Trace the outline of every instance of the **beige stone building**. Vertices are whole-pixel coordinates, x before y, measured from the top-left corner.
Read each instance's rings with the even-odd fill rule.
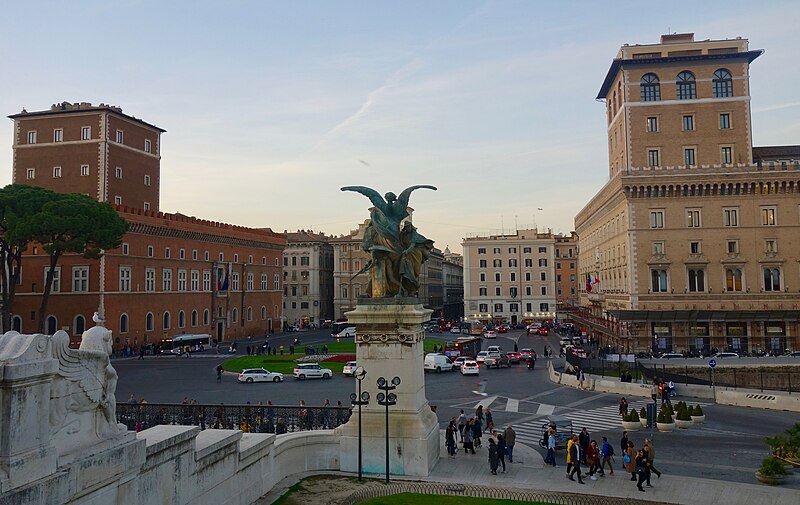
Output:
[[[577,266],[578,238],[576,232],[571,232],[569,236],[561,234],[555,236],[555,264],[557,309],[559,312],[574,308],[579,306],[580,278],[579,280]]]
[[[493,322],[507,321],[513,324],[534,320],[555,319],[556,313],[555,236],[550,232],[543,233],[536,230],[519,230],[512,235],[491,235],[465,238],[463,242],[464,308],[464,318]]]
[[[333,319],[333,271],[334,259],[333,248],[329,242],[330,238],[324,234],[301,230],[295,232],[287,232],[287,244],[283,254],[284,297],[283,302],[283,314],[288,324],[318,325],[329,319]]]
[[[463,258],[460,254],[451,252],[447,246],[443,253],[443,281],[444,297],[442,317],[449,321],[457,321],[462,319],[464,315],[463,311],[464,307]]]
[[[610,179],[574,218],[580,249],[578,264],[582,305],[586,311],[577,321],[605,342],[628,350],[693,351],[707,353],[714,349],[754,352],[800,348],[797,335],[800,304],[800,151],[797,146],[752,148],[749,73],[750,63],[764,52],[749,50],[747,39],[695,41],[693,34],[663,35],[659,44],[622,46],[610,68],[597,97],[607,104]]]

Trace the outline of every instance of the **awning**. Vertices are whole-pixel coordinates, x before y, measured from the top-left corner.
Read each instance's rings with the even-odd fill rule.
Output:
[[[739,310],[729,311],[690,310],[653,311],[645,310],[611,310],[607,313],[622,322],[730,322],[753,321],[800,321],[800,311],[792,310],[769,310],[765,311],[749,310],[743,311]]]

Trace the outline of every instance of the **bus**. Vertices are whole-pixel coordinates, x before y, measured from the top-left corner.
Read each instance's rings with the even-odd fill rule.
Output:
[[[168,354],[175,354],[180,355],[183,353],[186,346],[190,347],[191,352],[203,351],[211,345],[211,335],[207,334],[182,334],[175,336],[165,338],[161,340],[161,353]]]
[[[467,320],[460,323],[461,333],[464,334],[479,336],[484,333],[484,325],[481,321],[477,320]]]
[[[452,359],[461,356],[465,356],[475,358],[481,350],[482,340],[480,337],[460,337],[454,342],[446,342],[445,347],[444,354]]]
[[[344,321],[339,322],[335,322],[331,324],[330,328],[331,332],[330,332],[332,337],[335,337],[346,328],[355,327],[355,324]]]

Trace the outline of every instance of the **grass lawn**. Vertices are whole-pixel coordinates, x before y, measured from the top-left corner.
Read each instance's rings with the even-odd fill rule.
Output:
[[[358,502],[358,505],[428,505],[434,503],[437,505],[520,505],[524,504],[531,505],[549,505],[542,502],[533,502],[509,500],[503,500],[479,498],[474,498],[466,496],[454,496],[432,495],[405,493],[398,494],[386,497],[376,498]]]

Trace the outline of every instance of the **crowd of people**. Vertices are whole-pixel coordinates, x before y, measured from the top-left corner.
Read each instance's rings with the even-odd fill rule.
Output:
[[[477,449],[483,448],[483,437],[487,438],[486,442],[489,467],[492,474],[496,475],[498,470],[502,467],[501,473],[506,471],[506,457],[509,463],[513,463],[513,451],[516,440],[516,434],[511,425],[500,431],[496,431],[491,410],[480,405],[476,409],[475,416],[467,417],[462,408],[459,415],[451,419],[445,431],[445,443],[449,457],[454,458],[458,452],[458,445],[462,446],[465,454],[477,455]]]

